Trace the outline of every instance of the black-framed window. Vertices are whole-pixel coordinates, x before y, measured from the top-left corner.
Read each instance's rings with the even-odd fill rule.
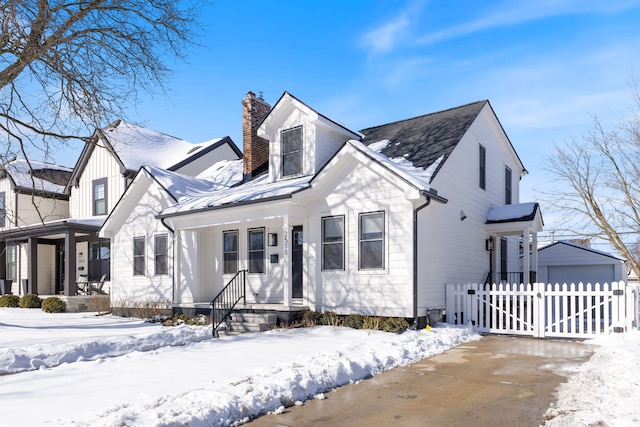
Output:
[[[89,248],[88,279],[92,281],[99,281],[104,275],[106,280],[110,280],[110,244],[109,240],[101,240],[96,242],[89,242]]]
[[[17,278],[17,250],[18,246],[14,243],[8,243],[6,246],[6,279],[15,281]]]
[[[107,180],[106,178],[101,178],[93,181],[92,184],[93,192],[92,190],[93,204],[93,215],[105,215],[108,213],[107,210],[108,205]]]
[[[248,269],[249,273],[265,273],[265,228],[248,229],[248,255],[249,267]]]
[[[283,177],[287,176],[298,175],[302,173],[303,161],[303,130],[302,125],[294,128],[282,131],[281,136],[282,166],[282,175]]]
[[[158,234],[154,236],[154,263],[155,267],[154,271],[155,275],[168,275],[168,234]]]
[[[227,231],[223,231],[223,270],[224,274],[234,274],[238,272],[238,240],[239,234],[238,230],[229,230]]]
[[[6,223],[6,199],[5,192],[0,192],[0,227],[5,227]]]
[[[484,190],[486,190],[486,151],[485,146],[479,145],[479,187]]]
[[[512,172],[510,168],[509,167],[505,167],[505,204],[507,205],[512,203]]]
[[[385,227],[385,223],[384,212],[359,213],[359,269],[384,269]]]
[[[144,236],[140,237],[133,237],[133,272],[134,276],[145,275],[145,237]]]
[[[501,276],[500,278],[502,282],[508,280],[508,241],[506,237],[501,237],[500,242],[500,261]]]
[[[345,239],[344,216],[331,216],[322,218],[322,270],[344,270],[344,243]]]

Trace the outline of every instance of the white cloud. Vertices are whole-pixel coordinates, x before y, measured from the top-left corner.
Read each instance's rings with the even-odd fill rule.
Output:
[[[393,49],[403,40],[407,37],[410,28],[418,15],[420,10],[425,2],[425,0],[413,0],[402,10],[390,20],[381,25],[377,28],[366,33],[362,37],[362,44],[367,47],[371,48],[373,53],[385,52]]]

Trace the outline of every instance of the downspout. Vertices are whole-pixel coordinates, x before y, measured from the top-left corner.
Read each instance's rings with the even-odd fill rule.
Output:
[[[418,215],[419,211],[428,206],[431,202],[431,197],[427,197],[426,202],[414,210],[413,227],[413,313],[414,321],[410,328],[414,330],[417,329],[418,321]]]
[[[176,251],[175,244],[175,231],[170,227],[166,224],[165,219],[167,218],[161,218],[160,221],[163,226],[169,230],[172,236],[172,264],[171,262],[172,270],[172,275],[171,273],[172,281],[172,301],[171,299],[172,307],[172,313],[173,311],[173,306],[175,299],[175,249]]]

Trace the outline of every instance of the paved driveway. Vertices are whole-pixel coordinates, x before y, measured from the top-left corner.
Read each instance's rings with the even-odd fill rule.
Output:
[[[253,427],[347,426],[351,427],[368,426],[540,426],[549,405],[555,402],[555,389],[581,364],[588,360],[593,352],[592,346],[578,341],[548,340],[499,336],[487,336],[478,341],[459,346],[442,354],[405,367],[386,372],[357,384],[349,385],[325,394],[327,399],[307,401],[304,406],[288,408],[283,414],[264,416],[245,425]]]

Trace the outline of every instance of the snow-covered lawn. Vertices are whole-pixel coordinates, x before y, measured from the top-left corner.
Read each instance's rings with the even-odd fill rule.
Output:
[[[144,426],[169,425],[207,426],[240,423],[264,413],[282,411],[284,406],[298,404],[310,398],[323,398],[323,392],[444,351],[461,343],[479,339],[470,329],[443,325],[428,331],[408,331],[400,335],[329,327],[274,331],[212,340],[209,327],[184,326],[168,328],[138,320],[90,314],[48,314],[38,310],[0,308],[0,374],[0,397],[3,425]],[[592,358],[559,389],[558,403],[548,411],[545,425],[558,426],[606,425],[611,426],[640,425],[637,401],[640,396],[640,332],[604,336],[591,342],[601,345]]]
[[[0,308],[0,373],[0,397],[3,425],[108,426],[203,425],[228,425],[313,398],[322,398],[325,391],[440,353],[459,344],[481,338],[467,328],[445,326],[426,331],[408,331],[400,335],[378,332],[329,327],[288,330],[284,329],[212,340],[209,327],[184,326],[168,328],[138,320],[88,314],[48,314],[38,310]]]

